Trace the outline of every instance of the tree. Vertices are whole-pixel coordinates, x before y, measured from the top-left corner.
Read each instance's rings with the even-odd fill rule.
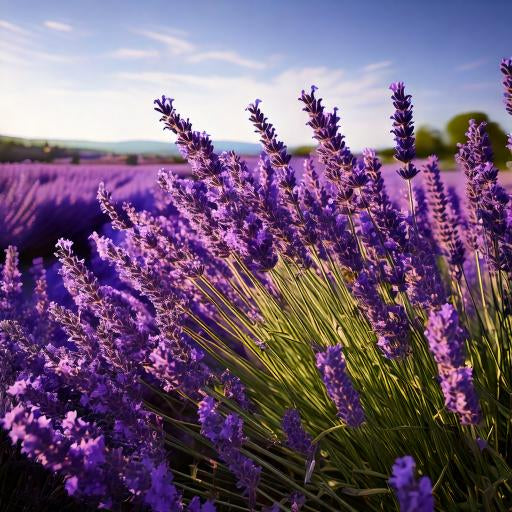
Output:
[[[138,155],[136,154],[131,154],[126,157],[126,164],[129,165],[137,165],[138,163]]]
[[[498,123],[489,120],[488,115],[482,112],[468,112],[456,116],[451,119],[446,126],[446,130],[449,138],[450,149],[455,152],[457,143],[463,143],[466,139],[465,134],[468,128],[470,119],[473,119],[479,123],[483,121],[487,123],[486,129],[489,137],[494,154],[495,162],[500,163],[506,162],[510,155],[506,147],[507,141],[507,136],[505,132]]]
[[[444,154],[446,150],[440,131],[427,126],[420,126],[416,132],[416,152],[418,157],[423,158],[433,154],[440,156]]]

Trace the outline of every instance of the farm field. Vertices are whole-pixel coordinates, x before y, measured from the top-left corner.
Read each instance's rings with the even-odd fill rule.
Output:
[[[60,237],[68,237],[80,243],[105,221],[96,198],[98,185],[102,180],[118,202],[129,201],[139,208],[152,208],[154,190],[158,189],[157,176],[159,169],[163,167],[184,176],[190,175],[191,170],[189,164],[145,165],[130,166],[124,165],[70,165],[35,163],[0,164],[0,193],[1,197],[0,214],[3,220],[0,230],[0,248],[4,249],[10,244],[15,244],[22,253],[30,256],[51,255],[55,244]],[[396,173],[397,164],[385,164],[382,169],[383,176],[390,189],[391,196],[396,200],[400,200],[405,192],[404,184]],[[465,178],[462,172],[450,170],[442,174],[445,185],[456,187],[459,193],[464,192]],[[512,172],[500,172],[499,181],[507,190],[512,190]],[[293,157],[291,163],[300,181],[303,171],[304,157]],[[250,156],[244,158],[249,168],[255,170],[258,158]],[[421,182],[421,173],[416,181]]]
[[[512,512],[512,57],[508,57],[512,4],[501,0],[452,2],[303,2],[163,2],[73,2],[28,0],[7,5],[0,18],[0,156],[0,512]]]

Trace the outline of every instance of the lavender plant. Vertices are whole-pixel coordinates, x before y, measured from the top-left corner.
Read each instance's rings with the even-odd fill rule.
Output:
[[[29,300],[23,294],[16,249],[8,248],[0,285],[2,425],[24,453],[63,477],[68,493],[95,506],[116,510],[127,507],[157,511],[267,510],[354,511],[508,510],[512,505],[510,444],[512,352],[512,201],[498,181],[484,124],[472,123],[456,157],[467,178],[465,209],[452,189],[446,192],[435,155],[422,166],[416,162],[411,97],[400,82],[391,85],[398,174],[407,182],[408,208],[403,211],[387,192],[380,161],[373,150],[365,149],[359,158],[350,151],[340,129],[338,111],[326,112],[315,86],[299,97],[317,145],[318,171],[313,160],[305,160],[302,182],[298,182],[290,154],[256,101],[246,109],[264,148],[255,170],[233,152],[217,154],[210,139],[177,112],[173,100],[163,97],[154,102],[164,127],[176,135],[176,143],[193,168],[189,179],[162,169],[157,181],[167,196],[158,209],[140,211],[128,202],[117,204],[104,184],[97,192],[102,211],[110,218],[113,235],[90,235],[99,258],[111,266],[116,280],[105,284],[73,251],[70,240],[57,243],[62,279],[73,303],[50,303],[40,262],[34,268],[35,292]],[[510,102],[510,60],[502,61],[507,109]]]

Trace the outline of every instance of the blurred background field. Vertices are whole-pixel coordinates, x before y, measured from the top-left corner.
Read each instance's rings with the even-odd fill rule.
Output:
[[[129,201],[139,208],[151,208],[156,184],[157,171],[164,166],[180,174],[188,174],[190,169],[173,144],[158,141],[94,142],[88,141],[23,139],[3,136],[0,140],[0,215],[3,220],[0,230],[0,245],[2,249],[13,243],[19,247],[23,261],[27,261],[36,256],[51,256],[56,242],[60,237],[72,238],[79,248],[87,250],[87,237],[94,230],[100,228],[104,220],[96,200],[97,185],[102,180],[118,201]],[[444,171],[447,186],[463,187],[464,179],[456,169],[453,157],[459,143],[463,141],[469,120],[486,121],[497,164],[502,170],[509,170],[510,155],[506,147],[506,134],[502,127],[483,112],[468,112],[452,117],[442,131],[423,125],[415,132],[418,160],[437,153]],[[221,141],[215,145],[218,151],[233,150],[245,156],[250,168],[255,169],[260,148],[258,144],[229,141]],[[378,152],[385,163],[384,175],[395,191],[395,199],[400,200],[399,183],[394,170],[397,166],[393,161],[393,148],[383,148]],[[291,147],[296,173],[300,176],[304,158],[315,153],[313,145]],[[507,188],[512,188],[512,173],[501,173],[500,179]]]

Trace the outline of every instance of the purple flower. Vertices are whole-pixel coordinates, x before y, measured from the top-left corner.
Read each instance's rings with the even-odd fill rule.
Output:
[[[431,311],[425,333],[429,343],[430,349],[437,364],[441,383],[441,388],[444,396],[447,409],[457,414],[462,424],[477,424],[480,420],[480,408],[473,384],[472,369],[465,366],[465,341],[468,334],[460,327],[457,312],[451,304],[445,304],[437,311]]]
[[[215,153],[210,138],[204,133],[197,132],[192,130],[192,125],[189,120],[183,119],[173,106],[173,99],[162,96],[162,98],[154,101],[156,111],[162,114],[160,121],[164,123],[165,128],[177,135],[176,143],[184,156],[191,163],[194,175],[198,179],[204,179],[210,184],[219,185],[220,176],[224,169],[221,161]]]
[[[247,247],[249,264],[257,271],[268,271],[276,266],[278,259],[274,246],[274,238],[271,232],[265,228],[257,218],[249,216],[246,220],[246,226],[247,232],[252,234],[248,241]]]
[[[0,290],[0,319],[7,318],[12,318],[19,306],[20,295],[22,290],[21,274],[18,268],[19,262],[19,258],[17,248],[13,246],[9,246],[5,251],[5,264],[1,267]]]
[[[480,437],[477,437],[476,439],[476,443],[481,453],[488,445],[488,442]]]
[[[266,118],[259,107],[261,100],[257,100],[249,105],[246,110],[250,113],[250,120],[256,129],[255,131],[259,134],[261,138],[260,141],[269,157],[272,164],[276,169],[288,169],[291,156],[287,152],[287,148],[282,142],[277,139],[276,131],[272,124],[268,123]]]
[[[247,397],[246,390],[244,385],[239,378],[229,372],[229,370],[225,370],[221,376],[221,381],[224,387],[224,394],[226,398],[231,399],[238,403],[241,408],[248,410],[251,404]]]
[[[328,394],[335,404],[338,411],[338,415],[349,427],[358,427],[365,419],[364,413],[359,400],[359,396],[346,372],[346,364],[341,345],[335,345],[327,348],[326,352],[319,352],[316,357],[316,365],[320,372]]]
[[[218,405],[212,397],[207,396],[199,403],[198,414],[201,425],[201,433],[212,442],[220,456],[237,479],[237,486],[242,489],[247,496],[251,507],[255,504],[257,488],[260,480],[261,468],[253,463],[252,460],[241,454],[240,449],[245,441],[245,437],[243,433],[243,420],[234,412],[224,418],[217,410]]]
[[[405,93],[405,88],[403,82],[397,82],[391,84],[389,88],[393,93],[391,98],[395,109],[394,114],[390,117],[393,121],[393,128],[390,132],[394,134],[395,146],[395,157],[405,165],[396,172],[405,180],[409,180],[415,177],[420,171],[411,163],[416,155],[415,145],[413,115],[412,111],[411,96]]]
[[[446,408],[459,416],[461,424],[466,425],[474,425],[479,423],[481,419],[481,413],[478,399],[474,387],[472,372],[472,368],[468,367],[460,367],[447,370],[441,377],[441,388],[444,395]]]
[[[429,316],[427,328],[425,334],[429,342],[429,346],[436,362],[439,367],[448,369],[463,366],[465,362],[465,341],[467,337],[466,331],[460,327],[458,315],[454,307],[450,304],[445,304],[437,311],[432,311]]]
[[[507,112],[512,115],[512,58],[505,58],[502,59],[500,68],[503,75],[504,98],[504,102],[506,107]]]
[[[405,250],[407,243],[407,235],[405,225],[405,220],[400,212],[392,203],[387,193],[381,170],[382,165],[374,150],[367,148],[363,150],[363,161],[366,173],[369,177],[369,181],[363,193],[369,209],[372,216],[372,220],[376,225],[384,240],[392,239],[400,249]]]
[[[363,309],[378,338],[377,344],[379,348],[387,358],[392,359],[404,357],[410,353],[410,346],[409,341],[410,335],[410,331],[406,314],[404,309],[401,305],[395,304],[387,304],[383,301],[378,292],[377,282],[372,274],[367,271],[361,272],[353,286],[353,293],[363,306]]]
[[[303,266],[310,267],[309,255],[295,227],[294,217],[290,211],[283,203],[280,191],[276,181],[275,171],[267,155],[263,153],[258,163],[259,177],[259,182],[255,191],[255,200],[258,211],[264,222],[265,231],[249,250],[255,256],[264,261],[263,256],[267,255],[270,263],[275,259],[268,250],[270,239],[265,232],[272,234],[273,240],[282,253],[298,262]],[[248,216],[248,223],[254,223],[254,217]],[[273,266],[278,261],[274,261]]]
[[[187,512],[216,512],[216,509],[212,501],[208,500],[201,504],[200,498],[196,496],[190,502],[187,509]]]
[[[406,456],[396,459],[392,469],[392,475],[388,483],[393,487],[400,506],[400,512],[434,512],[434,499],[432,495],[432,484],[429,477],[424,476],[417,480],[415,476],[416,465],[414,459],[410,456]]]
[[[298,492],[294,492],[291,496],[290,498],[291,512],[299,512],[302,508],[306,501],[306,499],[304,495]]]
[[[299,411],[295,408],[286,410],[282,420],[282,427],[286,437],[286,445],[293,450],[307,457],[311,456],[314,449],[312,443],[312,438],[303,428]]]
[[[449,209],[447,208],[448,200],[445,193],[444,185],[441,180],[437,157],[430,156],[423,168],[423,172],[426,177],[426,184],[433,216],[435,223],[435,231],[439,244],[452,267],[454,267],[455,274],[460,277],[465,255],[464,247],[460,239],[456,219]]]
[[[336,108],[330,113],[325,113],[321,100],[315,97],[316,86],[312,86],[309,94],[303,91],[299,99],[304,105],[303,109],[309,116],[308,124],[313,130],[313,138],[318,141],[317,151],[320,161],[325,167],[325,176],[333,185],[336,192],[334,198],[337,205],[341,208],[346,208],[348,202],[353,194],[353,189],[347,184],[347,180],[352,174],[357,161],[346,144],[343,136],[338,131],[338,123],[339,119]]]

